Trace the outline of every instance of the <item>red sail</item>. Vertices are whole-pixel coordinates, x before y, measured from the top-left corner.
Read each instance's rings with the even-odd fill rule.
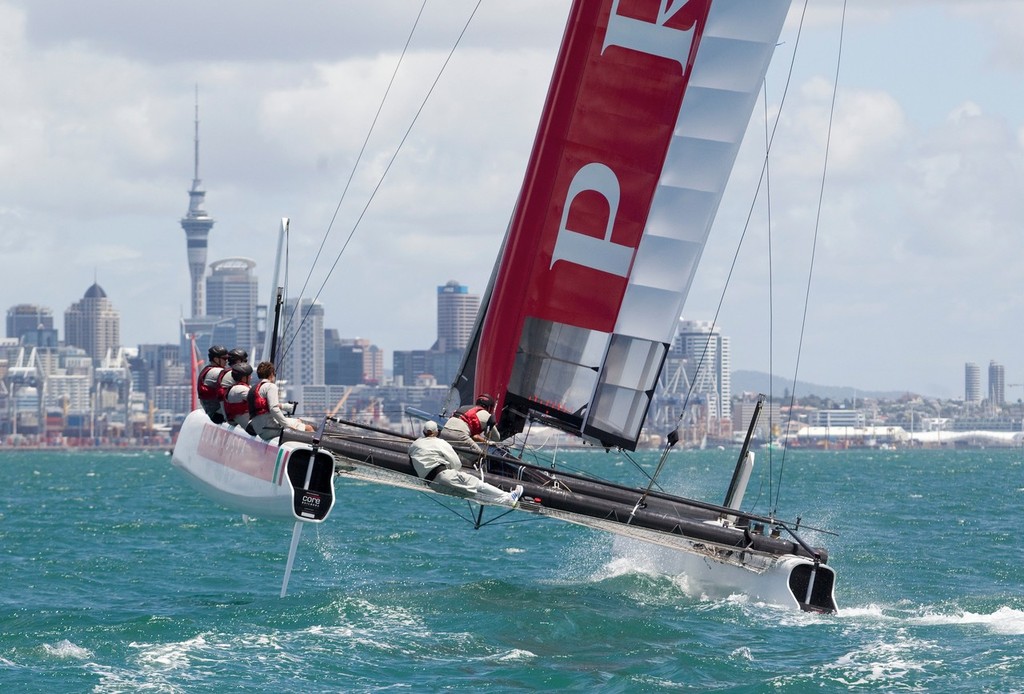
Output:
[[[657,192],[666,186],[664,167],[674,139],[679,141],[680,113],[709,18],[721,5],[751,8],[756,23],[759,3],[771,9],[776,37],[789,0],[713,0],[676,0],[577,0],[572,7],[525,180],[488,296],[484,315],[469,367],[475,390],[498,396],[503,434],[519,432],[526,412],[539,411],[604,444],[634,446],[688,284],[722,190],[715,190],[709,216],[702,202],[700,226],[662,244],[684,246],[678,287],[662,288],[657,278],[635,290],[630,287],[657,193],[666,200],[665,210],[685,209],[686,194]],[[627,295],[631,304],[665,300],[670,324],[651,327],[635,320],[623,322],[619,312]],[[665,273],[656,259],[646,261],[641,273],[652,277]],[[754,96],[768,60],[758,55]],[[741,136],[753,102],[752,97],[739,126]],[[725,9],[734,25],[739,10]],[[775,37],[755,44],[773,48]],[[657,255],[658,243],[652,241],[648,255]],[[728,169],[735,155],[734,149],[728,153]]]

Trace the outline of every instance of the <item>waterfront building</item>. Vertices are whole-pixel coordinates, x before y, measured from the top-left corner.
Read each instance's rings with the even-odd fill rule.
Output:
[[[775,439],[780,433],[783,420],[779,403],[766,400],[762,407],[754,433],[755,440],[766,441]],[[745,393],[734,399],[732,405],[732,421],[736,423],[736,430],[745,433],[753,416],[758,397],[755,393]]]
[[[824,427],[841,427],[862,428],[866,426],[866,417],[863,411],[850,409],[823,409],[812,412],[807,423],[811,426]]]
[[[965,404],[974,405],[980,404],[982,399],[981,390],[981,373],[979,365],[972,362],[965,363]]]
[[[186,367],[190,371],[190,364],[183,364],[180,344],[139,344],[136,356],[129,359],[133,383],[133,390],[144,393],[149,401],[153,402],[156,387],[164,385],[181,385],[191,382],[186,372]]]
[[[1005,403],[1005,381],[1004,366],[994,361],[990,361],[988,372],[989,384],[989,402],[992,407],[1002,407]]]
[[[681,409],[688,394],[691,401],[686,406],[699,407],[701,416],[706,419],[706,433],[713,436],[731,436],[732,430],[731,405],[731,361],[730,338],[721,334],[720,328],[708,321],[681,320],[677,333],[670,350],[661,376],[659,401]],[[666,423],[672,420],[662,411],[660,415]]]
[[[116,350],[120,345],[120,314],[112,305],[103,289],[95,282],[85,293],[82,299],[74,304],[65,311],[65,343],[69,346],[81,347],[95,361],[103,359],[110,350]]]
[[[247,258],[236,257],[216,261],[210,265],[210,273],[206,279],[206,315],[232,320],[235,327],[235,337],[228,347],[242,347],[252,354],[256,352],[257,338],[256,320],[258,293],[258,281],[254,274],[255,262]]]

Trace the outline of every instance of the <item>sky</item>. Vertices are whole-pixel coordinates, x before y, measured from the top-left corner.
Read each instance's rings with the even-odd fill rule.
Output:
[[[452,278],[483,294],[518,192],[568,9],[568,0],[480,1],[427,1],[410,40],[421,4],[410,0],[351,2],[237,0],[160,2],[132,0],[0,0],[0,310],[26,302],[50,307],[63,338],[63,312],[97,281],[120,312],[123,344],[175,342],[190,301],[185,236],[180,226],[192,184],[196,93],[199,101],[200,175],[213,225],[208,261],[240,256],[256,260],[261,296],[268,296],[280,217],[291,218],[286,291],[318,298],[325,307],[325,325],[391,351],[428,348],[436,335],[436,288]],[[1024,98],[1024,0],[847,0],[824,0],[795,0],[765,85],[767,101],[758,104],[684,311],[685,319],[713,320],[731,340],[733,367],[834,386],[962,398],[965,362],[1004,364],[1008,399],[1024,398],[1024,277]],[[767,180],[755,198],[765,149],[765,115],[774,131]]]

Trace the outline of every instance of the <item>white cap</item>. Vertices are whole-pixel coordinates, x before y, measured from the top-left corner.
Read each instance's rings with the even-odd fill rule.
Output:
[[[422,430],[423,434],[425,435],[430,432],[437,433],[438,431],[438,426],[436,422],[431,420],[424,423]]]

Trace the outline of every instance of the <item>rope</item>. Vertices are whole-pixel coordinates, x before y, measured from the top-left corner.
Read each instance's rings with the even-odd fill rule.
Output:
[[[803,312],[797,350],[796,362],[794,368],[793,382],[794,386],[791,398],[791,411],[795,401],[795,392],[805,332],[817,245],[820,228],[821,213],[828,167],[828,156],[830,147],[841,64],[847,2],[844,0],[840,27],[839,46],[837,53],[826,141],[824,158],[821,175],[812,245],[805,294]],[[779,474],[779,490],[776,494],[772,515],[774,515],[778,505],[778,500],[785,464],[787,448],[783,448]]]
[[[324,278],[302,319],[300,326],[304,323],[315,303],[323,291],[329,278],[333,273],[352,239],[396,159],[423,110],[466,32],[482,1],[478,0],[462,28],[457,38],[407,128],[357,218],[330,268]],[[297,329],[293,334],[292,341],[298,336]],[[333,226],[334,217],[331,222]]]

